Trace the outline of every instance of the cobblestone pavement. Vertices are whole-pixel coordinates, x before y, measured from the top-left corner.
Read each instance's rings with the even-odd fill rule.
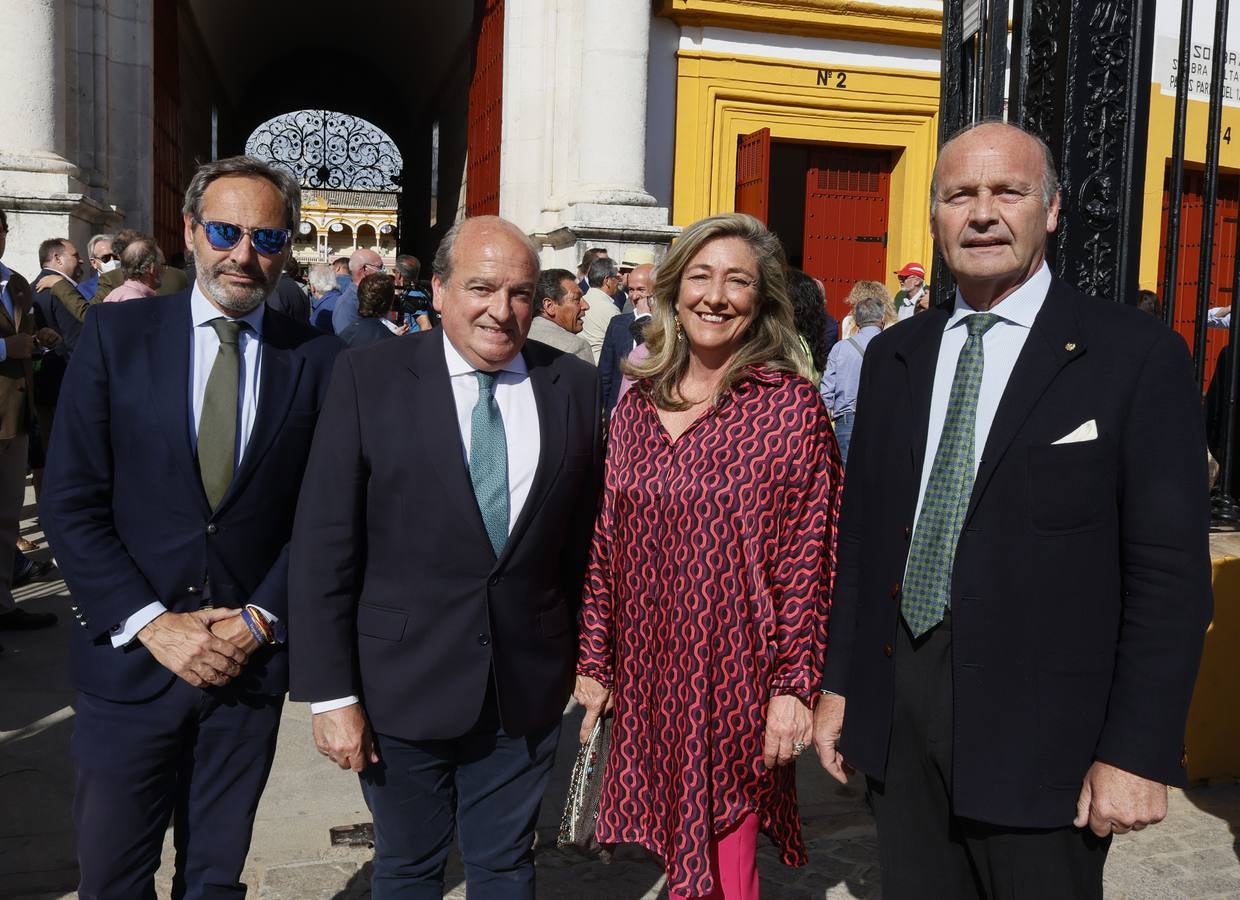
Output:
[[[1106,900],[1165,900],[1209,898],[1240,898],[1240,851],[1235,830],[1240,829],[1240,785],[1221,785],[1171,792],[1169,819],[1140,833],[1116,837],[1105,874]],[[881,897],[874,826],[857,779],[847,787],[836,786],[809,759],[802,761],[799,773],[802,816],[811,863],[800,870],[782,867],[769,843],[760,842],[759,865],[763,895],[768,900],[834,900]],[[661,868],[649,855],[637,848],[622,848],[613,862],[607,865],[578,853],[554,849],[555,825],[568,777],[560,771],[548,791],[539,828],[538,889],[539,900],[659,900],[666,897]],[[273,866],[265,871],[258,900],[363,900],[370,897],[368,851],[326,851],[319,861]],[[448,873],[446,900],[464,900],[466,894],[459,865],[454,858]],[[570,758],[571,745],[563,741],[560,762]]]
[[[18,601],[32,611],[57,610],[62,622],[45,632],[4,633],[0,665],[0,849],[0,897],[27,900],[65,900],[76,897],[75,845],[71,821],[72,771],[67,750],[73,715],[65,659],[70,616],[64,585],[53,578],[19,590]],[[362,900],[369,897],[370,850],[328,847],[328,828],[369,820],[355,776],[334,769],[313,750],[308,709],[302,704],[286,705],[275,765],[258,813],[252,849],[244,878],[257,900]],[[1174,900],[1178,898],[1240,898],[1240,784],[1225,784],[1172,792],[1169,819],[1157,827],[1115,839],[1106,870],[1106,900]],[[880,897],[874,828],[858,783],[838,787],[807,756],[800,764],[799,778],[802,815],[811,864],[799,870],[782,867],[765,841],[760,846],[760,870],[765,900],[827,900]],[[557,768],[543,804],[537,857],[540,900],[654,900],[666,897],[659,865],[637,848],[622,848],[610,866],[553,846],[574,749],[577,713],[566,718]],[[465,893],[460,865],[454,859],[448,874],[446,899],[463,900]],[[161,899],[168,896],[171,862],[169,845],[156,881]],[[27,521],[24,535],[38,540],[38,531]]]

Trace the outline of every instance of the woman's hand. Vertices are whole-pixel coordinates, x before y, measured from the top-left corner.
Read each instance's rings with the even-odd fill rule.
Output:
[[[769,770],[790,763],[811,744],[813,735],[813,717],[810,708],[797,697],[790,695],[778,695],[771,698],[767,710],[764,750],[764,763]]]
[[[592,677],[577,675],[575,684],[574,697],[586,710],[581,726],[580,743],[586,743],[599,717],[613,707],[611,691]]]

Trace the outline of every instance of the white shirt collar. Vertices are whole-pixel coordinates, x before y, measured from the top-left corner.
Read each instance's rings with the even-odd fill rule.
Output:
[[[78,282],[70,276],[51,267],[42,267],[42,271],[53,273],[63,278],[75,287],[78,285]]]
[[[1027,328],[1031,328],[1050,288],[1052,278],[1048,264],[1044,261],[1039,269],[1025,282],[999,303],[990,308],[989,312],[994,313],[1006,321]],[[967,316],[978,312],[966,303],[957,288],[954,308],[945,330],[958,326]]]
[[[464,359],[448,337],[445,331],[443,338],[443,344],[449,376],[453,377],[473,373],[477,369]],[[523,375],[527,374],[527,368],[523,355],[519,352],[508,363],[501,367],[501,371]]]
[[[192,324],[196,328],[224,315],[221,311],[214,306],[201,290],[199,284],[195,281],[191,295],[191,312]],[[225,316],[228,318],[246,322],[261,339],[263,331],[262,327],[265,303],[261,303],[254,310],[243,316]]]
[[[11,280],[12,270],[0,260],[0,287],[7,286],[7,283]]]

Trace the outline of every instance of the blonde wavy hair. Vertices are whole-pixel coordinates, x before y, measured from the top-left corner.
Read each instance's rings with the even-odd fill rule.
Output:
[[[758,219],[745,214],[733,213],[710,216],[687,227],[658,268],[654,289],[653,317],[645,332],[649,356],[636,364],[625,362],[622,367],[661,410],[680,411],[692,406],[679,394],[679,386],[689,366],[690,349],[688,340],[677,340],[677,308],[679,288],[684,271],[705,245],[716,239],[734,237],[742,239],[753,249],[758,265],[754,316],[742,335],[741,343],[716,388],[715,400],[732,389],[750,367],[795,373],[812,380],[812,369],[794,324],[793,307],[785,283],[786,258],[781,242]]]

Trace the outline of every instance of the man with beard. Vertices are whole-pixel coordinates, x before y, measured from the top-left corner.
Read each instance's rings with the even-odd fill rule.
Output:
[[[271,765],[288,673],[284,639],[287,614],[288,540],[310,442],[339,341],[265,308],[291,248],[291,227],[298,221],[299,187],[288,174],[248,157],[233,157],[201,166],[188,187],[183,209],[185,243],[196,260],[196,283],[188,292],[100,306],[87,319],[60,397],[61,421],[49,460],[42,519],[73,598],[78,627],[73,629],[75,805],[82,898],[151,897],[165,829],[172,819],[177,853],[173,897],[244,896],[241,876],[256,808]]]

